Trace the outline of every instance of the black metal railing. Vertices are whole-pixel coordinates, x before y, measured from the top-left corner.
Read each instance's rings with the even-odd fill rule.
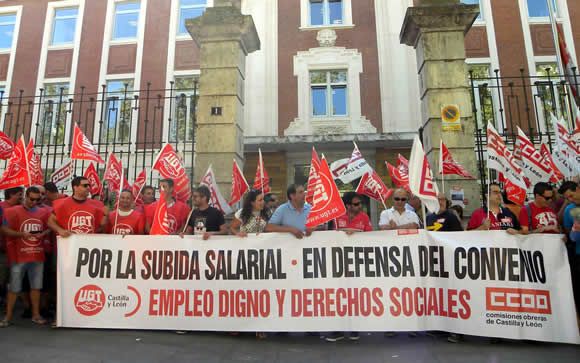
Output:
[[[27,96],[21,90],[16,97],[8,97],[0,90],[0,112],[2,129],[15,141],[23,134],[26,140],[30,137],[34,138],[36,152],[40,154],[45,180],[69,157],[74,123],[78,125],[93,144],[104,159],[112,152],[122,161],[128,181],[132,181],[142,169],[147,168],[149,184],[153,183],[155,174],[151,169],[154,160],[162,145],[169,142],[183,158],[190,180],[194,182],[193,168],[196,119],[196,108],[198,96],[198,78],[172,81],[168,89],[152,89],[150,82],[143,89],[133,90],[131,81],[110,82],[101,86],[98,92],[86,92],[86,87],[79,87],[76,93],[70,91],[67,84],[48,84],[35,95]],[[80,175],[90,162],[76,161],[74,165],[74,175]],[[98,172],[102,175],[105,165],[96,165]],[[0,168],[6,165],[2,162]]]
[[[475,131],[475,148],[478,171],[481,182],[481,191],[482,201],[485,201],[488,181],[496,179],[494,170],[488,176],[486,163],[487,155],[486,149],[487,141],[486,133],[487,123],[491,122],[503,137],[508,147],[512,149],[517,137],[517,126],[521,128],[535,145],[546,144],[551,152],[555,141],[553,127],[551,121],[551,115],[564,119],[571,132],[575,128],[576,102],[571,92],[570,85],[579,87],[580,78],[574,68],[572,77],[565,77],[558,74],[553,67],[537,68],[540,75],[532,77],[525,75],[524,69],[520,69],[520,74],[514,77],[506,76],[500,76],[500,70],[492,71],[493,75],[482,75],[470,70],[470,84],[473,110],[476,124]]]

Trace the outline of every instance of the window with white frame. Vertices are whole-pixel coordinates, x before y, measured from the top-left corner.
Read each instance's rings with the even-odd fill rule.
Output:
[[[311,116],[316,117],[328,117],[347,116],[347,70],[317,70],[310,72],[310,80],[311,102],[312,111]]]
[[[104,122],[100,130],[100,142],[105,143],[117,142],[118,143],[124,143],[129,141],[131,136],[131,129],[133,114],[133,93],[134,81],[131,79],[124,79],[122,80],[113,80],[107,81],[106,92],[105,99]]]
[[[0,51],[5,50],[10,50],[12,47],[13,38],[16,21],[16,14],[0,14]]]
[[[536,103],[542,111],[541,116],[547,121],[546,126],[550,131],[552,127],[550,120],[550,114],[554,114],[556,116],[561,115],[564,119],[568,119],[568,100],[566,93],[565,85],[560,82],[559,73],[557,63],[553,62],[551,63],[540,63],[536,65],[536,74],[539,79],[534,83],[536,87]]]
[[[496,126],[494,127],[499,127],[499,125],[495,124],[496,96],[497,90],[492,87],[490,68],[490,64],[470,64],[468,67],[469,73],[472,78],[472,83],[474,87],[472,97],[474,97],[475,110],[474,111],[477,116],[477,124],[479,128],[485,128],[488,122],[490,122]]]
[[[55,8],[52,32],[51,45],[61,45],[72,44],[75,38],[76,26],[78,14],[78,8]]]
[[[173,117],[169,126],[169,142],[178,142],[193,141],[195,129],[195,106],[197,102],[198,92],[198,76],[184,76],[175,78],[174,86],[173,105]]]
[[[191,19],[196,18],[200,16],[204,13],[207,6],[207,0],[180,0],[179,7],[179,14],[178,35],[187,35],[188,33],[185,24],[186,19]]]
[[[483,9],[481,5],[481,0],[461,0],[461,3],[469,5],[477,5],[479,6],[479,10],[480,12],[476,20],[478,21],[482,21],[484,20],[483,13]]]
[[[127,2],[119,2],[115,4],[114,28],[113,31],[113,40],[131,40],[136,39],[139,25],[140,1],[129,1]]]
[[[555,14],[558,14],[557,0],[526,0],[527,3],[528,15],[529,18],[550,18],[550,10],[548,5],[548,1],[552,1],[553,7]]]
[[[37,126],[36,135],[36,141],[38,144],[51,145],[59,145],[64,143],[65,134],[68,112],[69,87],[69,83],[50,83],[44,85],[44,91],[41,106],[40,122]]]
[[[334,25],[339,25],[344,23],[343,0],[309,0],[309,18],[310,20],[309,25],[313,26]]]

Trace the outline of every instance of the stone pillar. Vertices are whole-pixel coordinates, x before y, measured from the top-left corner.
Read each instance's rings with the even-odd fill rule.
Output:
[[[474,146],[475,121],[473,111],[466,63],[465,36],[480,12],[478,6],[460,4],[460,0],[421,0],[416,2],[418,6],[408,8],[400,35],[400,43],[416,48],[417,65],[420,87],[420,94],[422,109],[423,143],[431,165],[441,188],[441,178],[439,174],[439,151],[441,138],[448,147],[455,160],[465,167],[475,176],[478,176]],[[445,193],[449,197],[452,186],[459,186],[463,188],[468,203],[465,210],[465,215],[470,215],[474,209],[480,207],[480,187],[477,181],[467,180],[455,175],[445,176]],[[461,131],[442,131],[441,111],[442,105],[459,105],[462,127]]]
[[[195,161],[194,170],[195,184],[202,177],[210,164],[212,164],[220,190],[227,200],[231,191],[231,177],[233,158],[243,168],[244,151],[243,146],[245,62],[247,54],[260,49],[260,41],[252,17],[241,13],[241,0],[214,0],[214,7],[208,7],[201,17],[187,20],[186,27],[200,49],[200,63],[199,97],[197,105],[197,125],[195,137]]]

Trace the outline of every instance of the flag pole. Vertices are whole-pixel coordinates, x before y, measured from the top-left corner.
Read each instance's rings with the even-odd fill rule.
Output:
[[[549,12],[549,17],[552,29],[553,36],[555,44],[557,59],[558,70],[560,75],[564,76],[565,74],[562,62],[562,57],[560,49],[559,33],[557,27],[557,22],[556,13],[553,5],[554,5],[552,0],[546,0]]]
[[[120,200],[120,196],[122,192],[123,188],[124,176],[122,172],[118,196],[117,195],[116,212],[115,221],[113,229],[113,234],[117,234],[115,233],[118,220],[119,213],[120,207],[119,208]]]
[[[426,213],[426,209],[424,203],[422,202],[421,204],[423,217],[423,221],[424,229],[427,230],[427,226]]]
[[[259,148],[259,157],[260,175],[260,185],[262,194],[264,194],[264,167],[262,155],[261,150],[261,148]]]
[[[439,157],[440,161],[440,170],[442,178],[442,189],[444,196],[445,194],[445,184],[443,162],[443,143],[442,138],[441,136],[440,145],[440,153]]]

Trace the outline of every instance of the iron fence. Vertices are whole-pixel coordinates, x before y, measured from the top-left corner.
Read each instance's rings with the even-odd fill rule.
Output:
[[[578,88],[579,78],[574,68],[572,77],[566,77],[558,74],[555,65],[537,67],[537,76],[526,76],[524,69],[520,69],[520,74],[514,77],[506,76],[500,76],[500,70],[495,70],[491,72],[481,72],[477,69],[470,70],[470,84],[475,123],[474,137],[478,171],[481,182],[481,194],[483,203],[485,202],[488,182],[496,178],[494,170],[488,175],[486,166],[487,154],[486,149],[487,141],[486,130],[488,121],[492,123],[503,138],[507,146],[513,149],[517,136],[517,126],[521,128],[535,145],[546,144],[551,152],[555,141],[555,136],[551,120],[551,113],[558,118],[563,118],[570,130],[574,129],[577,110],[575,100],[570,90],[571,84]]]
[[[68,84],[53,83],[41,88],[36,95],[30,96],[21,91],[16,96],[8,97],[0,89],[0,112],[2,128],[14,141],[24,134],[25,139],[34,138],[36,152],[40,154],[45,181],[69,157],[74,123],[78,125],[105,160],[109,153],[114,153],[122,161],[127,179],[131,182],[143,168],[147,168],[148,184],[154,183],[154,174],[151,169],[152,164],[162,145],[169,142],[182,157],[192,184],[194,180],[193,170],[196,121],[196,108],[198,96],[198,79],[191,77],[172,81],[168,89],[153,89],[149,82],[144,89],[133,90],[133,81],[113,81],[101,86],[98,92],[88,93],[85,87],[78,87],[76,93],[70,91]],[[74,175],[81,175],[90,162],[74,161]],[[105,165],[95,165],[100,175],[104,172]]]

